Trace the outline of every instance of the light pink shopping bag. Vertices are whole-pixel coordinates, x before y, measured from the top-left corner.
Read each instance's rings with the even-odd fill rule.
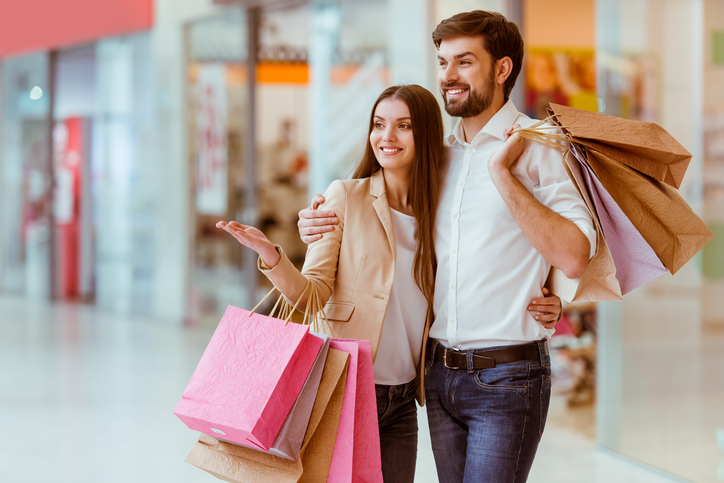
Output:
[[[353,482],[382,483],[380,447],[372,360],[369,340],[332,339],[330,347],[350,354],[350,360],[344,398],[333,456],[327,481],[331,483]]]
[[[264,451],[269,450],[292,407],[293,407],[323,345],[323,340],[309,333],[309,326],[285,322],[281,320],[229,306],[215,332],[174,412],[189,428],[236,443],[256,447]]]

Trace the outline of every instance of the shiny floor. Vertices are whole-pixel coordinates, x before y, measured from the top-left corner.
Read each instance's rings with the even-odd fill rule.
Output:
[[[183,461],[197,437],[171,413],[211,336],[211,330],[180,328],[146,318],[104,314],[91,307],[76,305],[50,305],[0,296],[0,473],[2,483],[170,482],[213,482],[218,480]],[[660,483],[676,481],[598,449],[593,441],[564,428],[548,425],[529,482]],[[416,482],[436,482],[424,411],[420,411],[421,439]]]

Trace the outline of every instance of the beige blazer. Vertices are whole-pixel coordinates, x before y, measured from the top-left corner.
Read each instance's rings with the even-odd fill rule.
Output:
[[[322,240],[309,244],[302,272],[298,271],[282,251],[280,262],[271,270],[259,265],[262,271],[292,304],[298,300],[309,279],[314,284],[322,302],[334,336],[340,338],[370,340],[373,360],[375,360],[395,273],[396,246],[391,215],[386,193],[383,171],[379,170],[369,178],[338,181],[332,183],[325,194],[325,203],[318,209],[334,212],[340,221],[333,231],[323,235]],[[421,320],[425,325],[420,362],[417,369],[418,403],[424,404],[424,376],[426,342],[431,321],[429,309],[427,320]],[[304,310],[301,301],[298,309]]]

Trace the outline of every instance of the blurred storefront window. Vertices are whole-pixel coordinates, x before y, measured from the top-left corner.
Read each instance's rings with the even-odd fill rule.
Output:
[[[50,253],[51,187],[49,157],[48,117],[50,106],[49,71],[49,57],[44,52],[4,59],[2,69],[2,119],[0,181],[0,290],[34,299],[46,299],[50,290]]]
[[[186,103],[188,112],[191,189],[190,195],[191,223],[191,251],[192,255],[188,317],[194,324],[215,325],[228,304],[239,306],[246,303],[247,290],[253,286],[255,267],[238,242],[214,225],[220,220],[235,220],[243,222],[254,215],[256,207],[249,203],[248,191],[255,189],[248,160],[249,130],[247,113],[249,101],[247,18],[242,8],[230,8],[225,15],[191,21],[185,32],[188,50]],[[250,285],[245,274],[252,278]]]
[[[601,445],[627,456],[693,481],[714,482],[724,479],[724,324],[719,305],[724,287],[709,271],[713,257],[722,257],[715,237],[700,255],[694,258],[674,276],[664,276],[628,294],[624,302],[599,304],[598,439]],[[720,217],[720,198],[709,187],[717,184],[716,157],[706,153],[707,134],[718,136],[722,127],[705,126],[708,114],[722,109],[721,83],[713,83],[721,73],[710,57],[705,56],[713,32],[722,26],[721,7],[715,2],[661,0],[656,2],[639,0],[597,2],[598,91],[604,113],[659,123],[690,151],[693,157],[679,192],[713,230]]]

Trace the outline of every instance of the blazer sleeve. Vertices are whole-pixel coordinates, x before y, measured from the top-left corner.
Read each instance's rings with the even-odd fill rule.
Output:
[[[271,269],[266,269],[260,261],[258,266],[261,270],[293,306],[297,302],[305,287],[308,279],[314,284],[322,304],[326,304],[330,297],[335,283],[344,224],[347,197],[344,183],[335,180],[329,187],[325,193],[325,203],[320,206],[319,210],[333,211],[340,222],[330,232],[324,233],[322,239],[309,244],[307,251],[303,268],[301,272],[293,265],[284,252],[280,249],[281,258],[278,264]],[[304,311],[306,307],[306,300],[300,300],[296,310]]]

